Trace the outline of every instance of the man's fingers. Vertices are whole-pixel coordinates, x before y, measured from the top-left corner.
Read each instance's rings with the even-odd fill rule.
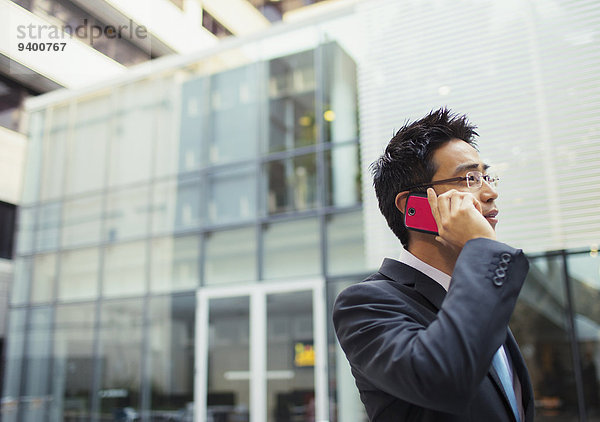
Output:
[[[438,226],[442,225],[444,220],[450,216],[451,208],[451,202],[452,198],[456,192],[455,190],[451,190],[437,197],[437,202],[439,213],[440,220],[438,222]]]
[[[464,196],[459,192],[455,192],[450,198],[450,211],[454,214],[458,213],[461,208],[462,208],[463,204]]]
[[[439,226],[440,222],[440,217],[438,207],[438,201],[437,196],[435,192],[432,188],[428,188],[427,191],[427,195],[429,204],[433,214],[434,218],[438,224]]]

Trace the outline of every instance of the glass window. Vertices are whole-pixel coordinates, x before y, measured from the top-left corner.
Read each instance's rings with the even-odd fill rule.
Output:
[[[61,104],[58,104],[49,108],[49,113],[50,117],[49,119],[50,127],[51,131],[56,130],[67,130],[70,122],[70,105],[65,103]]]
[[[305,93],[297,96],[271,99],[270,103],[269,136],[270,148],[269,152],[276,152],[314,144],[316,141],[316,132],[317,128],[315,118],[314,93]]]
[[[330,317],[327,318],[329,381],[329,392],[332,403],[330,403],[330,420],[344,422],[368,422],[365,408],[360,399],[359,393],[347,359],[337,339],[331,316],[333,311],[333,306],[336,298],[341,291],[355,282],[359,282],[360,278],[350,282],[345,276],[344,281],[330,282],[327,285],[327,313]]]
[[[44,421],[50,409],[50,391],[52,360],[51,340],[52,334],[52,308],[34,308],[30,310],[27,338],[27,347],[25,351],[24,380],[23,396],[28,396],[29,400],[22,402],[22,420],[31,421]]]
[[[336,146],[325,153],[325,162],[327,178],[327,204],[330,205],[340,207],[356,205],[361,202],[362,198],[361,173],[360,168],[359,146],[356,144],[341,146]]]
[[[321,273],[321,254],[319,230],[319,223],[316,218],[291,221],[283,223],[274,223],[265,226],[263,237],[264,241],[263,267],[263,278],[268,279],[315,275]]]
[[[190,290],[199,286],[199,263],[201,258],[200,243],[200,237],[196,235],[195,236],[177,237],[168,237],[152,240],[151,245],[151,290],[154,292],[159,292],[183,290]]]
[[[115,297],[144,294],[146,287],[146,244],[144,241],[128,243],[110,246],[106,248],[104,260],[104,267],[103,295],[107,297]]]
[[[61,209],[62,203],[58,202],[59,203],[50,203],[40,206],[38,213],[38,221],[36,243],[37,251],[48,251],[58,249],[61,215]]]
[[[600,259],[597,253],[572,255],[568,257],[568,267],[574,304],[574,319],[582,369],[583,393],[588,420],[595,421],[600,420],[600,374],[598,369],[600,365],[600,310],[597,305],[600,301]]]
[[[562,257],[543,257],[530,260],[531,266],[510,323],[511,328],[519,344],[531,376],[536,402],[536,415],[543,420],[563,421],[577,418],[577,394],[572,362],[571,345],[569,339],[569,327],[564,285]]]
[[[108,88],[102,92],[97,91],[89,97],[77,99],[75,110],[76,125],[83,127],[84,125],[95,124],[99,122],[103,122],[107,124],[111,118],[114,112],[113,108],[114,98],[112,92],[113,88]]]
[[[219,73],[211,77],[210,84],[210,107],[212,114],[208,121],[210,122],[210,134],[206,137],[209,138],[207,155],[210,163],[217,163],[228,162],[250,158],[256,156],[257,148],[259,117],[259,69],[258,65],[250,65],[244,67]]]
[[[171,88],[170,81],[162,77],[158,78],[153,77],[138,80],[134,82],[125,84],[119,87],[117,92],[118,110],[127,111],[137,107],[146,108],[153,108],[159,105],[163,100]]]
[[[364,233],[362,211],[332,215],[328,216],[327,221],[327,269],[328,275],[339,275],[366,272],[364,240]]]
[[[247,297],[217,298],[211,298],[209,305],[209,316],[208,363],[209,373],[207,379],[207,416],[205,420],[242,421],[248,421],[250,410],[250,345],[249,341],[250,325],[250,301]]]
[[[323,79],[324,86],[323,111],[324,137],[326,142],[342,142],[355,140],[358,136],[358,109],[356,64],[349,55],[344,52],[337,43],[330,43],[323,46],[321,51],[323,63]]]
[[[209,176],[208,185],[208,209],[207,213],[208,219],[212,224],[230,223],[249,220],[256,217],[256,173],[254,167],[246,167],[248,166],[231,170],[218,172]]]
[[[175,137],[176,132],[175,123],[175,117],[176,117],[174,104],[175,100],[168,97],[165,101],[157,105],[156,114],[156,142],[154,150],[154,173],[157,178],[178,174],[178,167],[179,151]],[[173,98],[176,94],[176,87],[173,85],[168,95]]]
[[[93,375],[95,324],[95,304],[90,304],[62,305],[56,307],[56,319],[54,333],[54,356],[52,382],[52,397],[51,420],[62,421],[91,420],[91,405],[90,401]]]
[[[144,236],[148,232],[149,204],[149,187],[144,186],[135,188],[122,190],[108,194],[107,199],[107,209],[106,213],[104,239],[109,242],[113,242],[121,240]]]
[[[11,286],[11,305],[20,305],[28,303],[31,278],[32,264],[32,258],[17,258],[14,262],[14,274]]]
[[[7,345],[5,351],[5,372],[3,382],[2,415],[2,421],[17,422],[18,410],[18,399],[20,395],[21,381],[22,380],[21,371],[23,366],[25,333],[26,309],[11,309],[9,317],[7,339]]]
[[[92,299],[98,296],[99,256],[99,248],[91,248],[63,252],[61,258],[58,297],[59,300],[71,300]]]
[[[29,117],[28,139],[26,156],[24,177],[22,199],[22,204],[27,205],[39,201],[40,178],[42,151],[42,144],[45,115],[46,110],[31,113]]]
[[[61,242],[63,247],[71,247],[89,244],[95,244],[100,242],[102,210],[102,196],[92,196],[65,201],[63,207],[62,234]]]
[[[185,172],[199,169],[203,160],[202,147],[202,142],[206,142],[202,137],[207,130],[208,124],[208,110],[210,105],[208,91],[208,78],[198,78],[187,81],[181,85],[181,117],[179,147],[179,172]]]
[[[114,132],[111,136],[109,163],[109,187],[149,180],[150,176],[150,168],[152,161],[152,153],[155,134],[156,109],[152,107],[135,106],[130,109],[123,109],[118,112],[115,119]]]
[[[97,111],[99,117],[94,121],[85,122],[79,121],[73,130],[73,135],[69,147],[69,153],[66,182],[66,195],[73,195],[102,189],[105,181],[106,153],[107,145],[110,135],[110,117],[105,115],[106,111],[102,108]],[[100,103],[99,108],[105,106],[104,103]]]
[[[305,421],[314,420],[315,405],[314,376],[315,356],[313,332],[313,320],[312,291],[304,291],[282,294],[271,294],[266,297],[267,312],[267,422],[299,420]]]
[[[37,213],[37,208],[28,208],[20,207],[18,211],[17,238],[17,254],[27,254],[33,252],[34,238],[35,220]]]
[[[150,298],[150,304],[148,334],[149,338],[147,356],[149,356],[147,374],[149,381],[145,385],[150,391],[150,420],[160,420],[170,414],[181,414],[181,420],[192,420],[193,415],[194,389],[195,323],[195,294],[187,296],[160,297]]]
[[[33,273],[31,285],[31,295],[30,299],[32,303],[48,302],[54,300],[54,293],[56,277],[57,256],[54,254],[48,254],[36,255],[33,259]]]
[[[318,194],[317,187],[317,175],[316,154],[312,153],[295,157],[290,159],[272,161],[266,164],[267,190],[267,210],[271,214],[293,211],[302,211],[316,207]]]
[[[206,234],[206,249],[204,267],[204,277],[206,285],[231,282],[254,281],[257,279],[256,251],[256,236],[254,227],[240,229],[214,232]]]
[[[315,93],[314,53],[313,50],[273,60],[269,62],[269,134],[267,151],[272,152],[286,150],[316,143],[315,105]]]
[[[192,229],[200,226],[201,218],[200,210],[201,198],[201,182],[197,180],[185,181],[172,180],[155,184],[153,189],[152,224],[152,231],[154,234],[169,233],[176,231]]]
[[[99,358],[96,363],[97,376],[100,377],[100,389],[96,393],[100,401],[100,411],[99,420],[135,420],[139,418],[143,337],[143,299],[131,299],[129,300],[108,301],[101,304],[100,339]]]
[[[62,195],[63,191],[64,172],[66,151],[66,141],[68,133],[67,127],[63,128],[50,130],[43,142],[41,186],[41,192],[40,196],[42,201],[46,200],[57,199]]]

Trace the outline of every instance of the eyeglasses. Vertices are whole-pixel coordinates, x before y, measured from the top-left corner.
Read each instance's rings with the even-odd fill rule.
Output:
[[[407,188],[402,189],[406,191],[418,188],[430,187],[434,185],[442,184],[460,181],[465,181],[468,188],[473,191],[479,190],[482,186],[484,180],[490,187],[496,188],[498,184],[499,178],[488,174],[484,174],[478,171],[470,171],[464,176],[457,177],[420,184],[411,186]]]

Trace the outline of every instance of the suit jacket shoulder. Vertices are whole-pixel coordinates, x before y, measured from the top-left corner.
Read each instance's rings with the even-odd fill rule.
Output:
[[[413,268],[393,260],[386,259],[378,272],[362,282],[347,288],[336,299],[333,316],[337,336],[350,364],[369,416],[373,421],[385,413],[385,409],[394,408],[395,420],[410,420],[406,415],[435,412],[440,420],[455,420],[441,418],[440,414],[461,415],[471,411],[473,399],[480,396],[480,387],[489,370],[493,355],[507,337],[507,325],[528,268],[528,263],[522,252],[501,243],[485,239],[475,239],[466,244],[457,262],[448,295],[438,283]],[[403,412],[407,419],[399,418],[398,412]],[[420,417],[413,420],[427,420]]]

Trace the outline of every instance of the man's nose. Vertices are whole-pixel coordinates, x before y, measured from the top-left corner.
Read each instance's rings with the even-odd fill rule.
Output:
[[[481,200],[484,202],[488,202],[493,201],[497,199],[499,195],[498,192],[494,186],[493,186],[485,180],[483,180],[482,186],[480,190]]]

